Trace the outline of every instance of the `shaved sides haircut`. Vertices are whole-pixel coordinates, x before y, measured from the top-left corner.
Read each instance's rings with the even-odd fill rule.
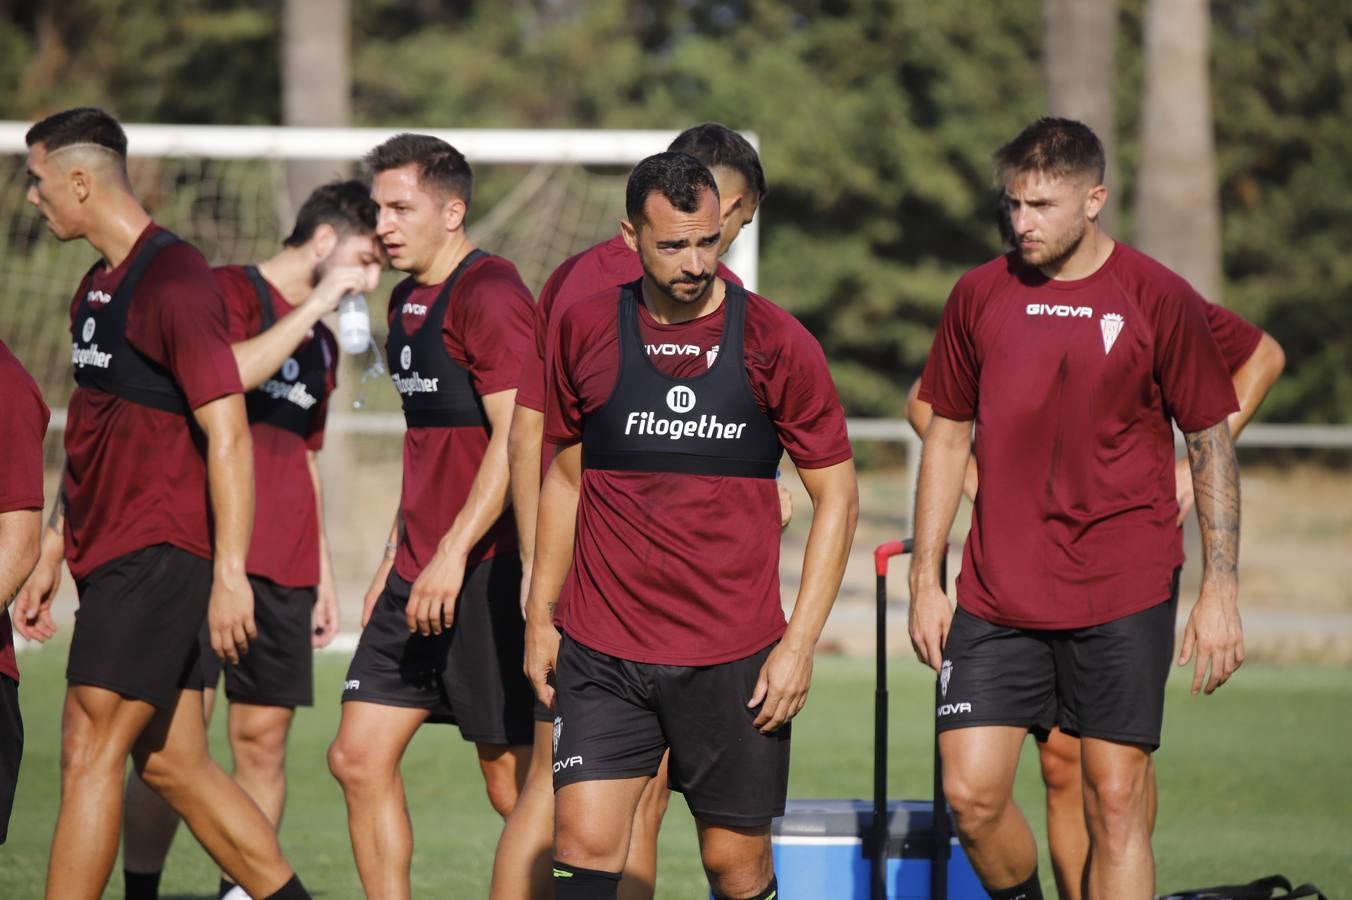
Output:
[[[82,107],[62,111],[47,117],[33,125],[26,134],[26,145],[30,147],[41,143],[49,154],[59,149],[81,145],[92,145],[109,150],[125,161],[127,150],[127,137],[122,127],[114,117],[101,109],[89,107]]]
[[[764,199],[768,191],[765,175],[757,152],[741,134],[719,123],[710,122],[694,126],[684,131],[673,140],[667,151],[689,154],[710,169],[721,167],[738,173],[743,177],[748,187],[756,193],[758,202]]]
[[[1057,178],[1088,176],[1097,184],[1104,180],[1105,156],[1102,143],[1092,130],[1081,122],[1064,118],[1044,117],[1029,125],[1014,139],[1000,148],[994,155],[996,173],[1000,180],[1007,181],[1013,176],[1035,173]]]

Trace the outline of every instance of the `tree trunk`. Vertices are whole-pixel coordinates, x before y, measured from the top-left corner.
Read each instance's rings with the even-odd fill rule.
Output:
[[[1148,0],[1145,24],[1145,93],[1142,117],[1142,143],[1136,193],[1136,243],[1140,248],[1186,278],[1204,297],[1219,302],[1221,282],[1220,222],[1209,77],[1209,12],[1206,0]]]
[[[1050,115],[1078,120],[1092,128],[1104,145],[1106,158],[1105,182],[1110,191],[1110,199],[1100,218],[1100,224],[1110,233],[1114,233],[1121,194],[1117,174],[1114,97],[1116,72],[1115,55],[1119,0],[1042,0],[1044,36],[1042,65]]]
[[[282,103],[283,125],[340,127],[349,125],[351,84],[349,57],[350,51],[350,0],[285,0],[282,29]],[[322,183],[347,174],[332,162],[293,160],[287,166],[290,215],[282,218],[288,221],[313,189]]]

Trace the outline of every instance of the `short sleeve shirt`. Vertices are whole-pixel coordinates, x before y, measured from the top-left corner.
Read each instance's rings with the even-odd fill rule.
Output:
[[[469,372],[480,397],[519,387],[522,361],[530,345],[532,298],[513,264],[498,256],[486,256],[469,265],[455,285],[441,323],[443,343],[452,358]],[[487,427],[438,428],[418,427],[406,429],[403,452],[403,483],[400,509],[404,528],[394,566],[400,577],[412,582],[429,562],[463,506],[486,453],[490,436]],[[517,549],[515,522],[509,508],[492,526],[467,557],[470,565]],[[404,327],[410,335],[426,325],[427,314],[444,283],[416,286],[400,309],[391,308],[388,316],[402,315]]]
[[[977,422],[973,449],[982,478],[958,584],[958,604],[983,619],[1007,626],[1042,629],[1077,628],[1108,622],[1152,606],[1168,598],[1172,574],[1183,559],[1173,487],[1174,449],[1171,419],[1186,433],[1207,429],[1238,408],[1228,369],[1209,327],[1206,303],[1183,279],[1140,252],[1118,242],[1101,269],[1079,281],[1055,281],[1022,264],[1014,253],[971,271],[958,282],[948,300],[922,380],[921,395],[941,417]]]
[[[76,387],[70,400],[65,438],[66,562],[77,581],[116,557],[159,543],[168,543],[206,559],[212,556],[203,436],[188,417],[145,406],[94,388]],[[160,250],[137,287],[127,314],[126,338],[134,348],[169,371],[192,409],[243,390],[228,337],[225,305],[205,258],[193,246],[181,241]],[[87,290],[114,294],[143,243],[161,228],[152,223],[146,228],[125,260],[111,270],[102,264],[83,280],[71,304],[72,321]]]
[[[313,427],[307,438],[288,430],[261,422],[250,425],[255,465],[255,519],[246,567],[249,574],[289,587],[311,587],[318,584],[320,569],[320,523],[307,452],[322,448],[327,407],[336,384],[338,355],[335,337],[323,323],[317,323],[297,349],[319,340],[326,365],[325,391],[319,401]],[[226,266],[213,270],[228,310],[230,342],[237,343],[258,335],[263,327],[259,296],[243,266]],[[269,301],[277,321],[293,312],[293,306],[269,283]]]
[[[50,414],[36,383],[4,344],[0,342],[0,513],[42,509],[44,504],[43,487],[43,442]],[[17,681],[19,676],[13,645],[10,617],[7,611],[0,614],[0,673]]]
[[[779,504],[773,480],[689,474],[590,470],[583,472],[573,564],[558,608],[559,624],[572,638],[604,653],[641,662],[694,666],[715,664],[749,656],[780,637],[785,626],[779,591]],[[748,292],[743,360],[753,397],[777,429],[781,443],[799,468],[823,468],[851,459],[844,413],[819,344],[794,317],[764,298]],[[618,376],[618,288],[612,288],[561,311],[551,332],[550,371],[544,437],[555,445],[579,442],[586,417],[608,401]],[[677,377],[694,377],[708,370],[720,350],[724,308],[693,321],[669,326],[658,323],[640,306],[640,333],[647,355],[662,372]]]

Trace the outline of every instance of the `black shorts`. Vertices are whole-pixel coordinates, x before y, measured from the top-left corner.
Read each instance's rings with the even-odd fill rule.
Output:
[[[763,664],[774,644],[747,658],[721,664],[696,667],[638,663],[617,658],[585,647],[564,635],[556,665],[557,688],[553,762],[555,789],[585,781],[654,776],[664,753],[670,747],[669,787],[683,794],[693,815],[703,823],[748,828],[767,825],[784,811],[789,771],[791,724],[765,736],[752,725],[760,710],[746,708]]]
[[[1173,654],[1179,582],[1176,570],[1169,597],[1143,611],[1099,625],[1069,630],[1031,630],[996,625],[957,608],[946,644],[940,676],[941,693],[936,711],[938,730],[988,725],[1026,726],[1041,741],[1055,725],[1069,734],[1158,748],[1163,716],[1164,692]]]
[[[313,674],[312,613],[317,589],[285,587],[265,578],[250,575],[248,579],[254,594],[254,616],[257,634],[238,664],[227,664],[212,651],[209,629],[205,621],[200,634],[201,648],[200,682],[197,687],[215,688],[224,670],[226,695],[231,702],[292,708],[313,706]]]
[[[205,618],[213,579],[212,562],[169,544],[157,544],[114,558],[77,583],[79,599],[67,670],[68,683],[104,688],[164,709],[175,706],[180,689],[198,686],[199,632]]]
[[[493,557],[466,571],[452,628],[429,636],[409,632],[405,610],[411,585],[392,571],[362,634],[346,677],[342,700],[429,710],[431,722],[457,724],[465,740],[487,744],[528,746],[533,743],[532,689],[523,671],[524,629],[519,602],[521,567],[518,555]]]
[[[7,675],[0,674],[0,844],[5,843],[18,780],[23,747],[23,727],[18,696],[18,683]],[[0,615],[8,615],[3,610]]]

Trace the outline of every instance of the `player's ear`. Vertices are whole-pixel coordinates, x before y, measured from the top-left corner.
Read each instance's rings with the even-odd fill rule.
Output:
[[[1091,221],[1096,221],[1106,204],[1108,197],[1108,190],[1106,186],[1100,183],[1092,187],[1088,192],[1085,199],[1085,209],[1086,217]]]
[[[741,208],[744,202],[744,195],[739,193],[720,196],[720,228],[727,223],[731,215]]]
[[[67,181],[73,194],[77,201],[82,203],[86,201],[92,192],[93,180],[90,172],[83,167],[75,166],[66,172]]]
[[[638,252],[637,226],[627,218],[620,221],[620,230],[627,246],[633,251]]]
[[[316,258],[320,260],[326,259],[335,249],[338,243],[338,235],[333,226],[327,223],[320,223],[315,229],[312,239],[312,244]]]
[[[447,231],[456,231],[463,226],[468,207],[462,198],[453,195],[448,198],[443,206],[442,212],[444,224]]]

